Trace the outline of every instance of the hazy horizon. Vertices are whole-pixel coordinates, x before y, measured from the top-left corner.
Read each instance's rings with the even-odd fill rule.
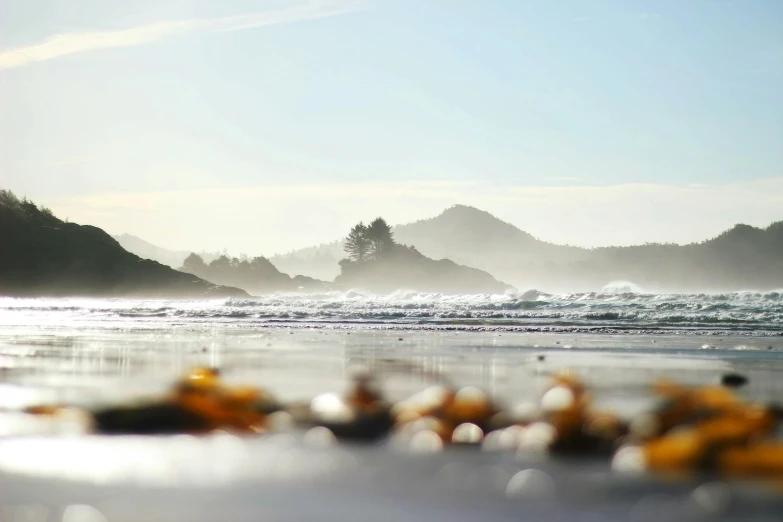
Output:
[[[139,237],[167,249],[272,255],[341,238],[353,223],[380,215],[395,225],[428,218],[457,203],[478,207],[547,242],[582,246],[628,245],[649,242],[689,243],[708,239],[740,222],[760,227],[783,219],[783,107],[778,100],[783,88],[783,5],[759,0],[740,2],[613,1],[605,2],[417,2],[413,0],[140,1],[128,3],[8,0],[0,18],[0,136],[5,146],[0,158],[1,185],[50,208],[61,218]]]
[[[488,212],[497,218],[508,223],[525,232],[530,233],[538,240],[557,245],[564,245],[588,248],[595,248],[615,246],[636,246],[648,243],[672,244],[686,245],[712,239],[739,224],[749,225],[756,228],[765,229],[770,225],[783,219],[768,222],[752,223],[746,221],[736,222],[719,229],[708,235],[687,240],[675,241],[666,239],[652,240],[645,240],[600,244],[573,243],[559,242],[546,237],[537,235],[513,222],[504,219],[485,208],[459,203],[455,203],[443,207],[431,214],[413,218],[408,221],[390,222],[392,226],[408,225],[418,221],[431,219],[436,217],[448,209],[455,206],[469,206]],[[315,239],[311,242],[290,248],[284,251],[269,252],[262,250],[233,250],[227,247],[202,248],[176,247],[166,244],[157,243],[147,237],[125,231],[114,231],[107,229],[105,230],[114,236],[128,235],[142,240],[153,245],[170,251],[185,252],[224,253],[231,256],[248,256],[261,255],[267,257],[279,256],[304,249],[330,244],[343,239],[349,227],[336,231],[332,236]],[[369,213],[357,219],[369,221],[368,217],[376,215]],[[64,219],[68,216],[57,216]]]

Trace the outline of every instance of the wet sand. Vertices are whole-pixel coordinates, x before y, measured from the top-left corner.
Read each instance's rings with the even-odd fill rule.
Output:
[[[662,520],[781,520],[783,507],[777,496],[757,487],[732,486],[729,502],[722,502],[724,490],[707,477],[675,482],[613,474],[606,459],[526,461],[511,455],[453,448],[435,455],[412,455],[389,445],[313,449],[299,434],[242,439],[228,435],[200,438],[18,437],[11,434],[33,429],[19,422],[14,410],[32,404],[58,402],[93,406],[155,396],[191,366],[207,364],[221,367],[228,383],[261,386],[285,401],[309,399],[320,393],[344,391],[346,371],[358,363],[376,372],[388,397],[396,401],[439,381],[481,387],[508,406],[536,398],[552,374],[568,371],[580,377],[594,391],[596,406],[627,415],[650,404],[649,384],[663,377],[691,385],[715,384],[723,373],[735,370],[751,380],[738,394],[749,400],[771,402],[783,396],[783,339],[736,337],[486,333],[463,332],[216,328],[153,329],[116,331],[60,328],[44,330],[4,330],[0,336],[0,403],[3,438],[0,442],[0,520],[17,520],[17,513],[44,507],[50,512],[46,520],[61,520],[63,509],[72,504],[90,504],[112,520],[390,520]]]
[[[749,374],[752,383],[741,391],[750,399],[768,401],[782,396],[783,382],[778,377],[783,370],[783,338],[600,335],[594,334],[536,334],[416,331],[316,330],[290,328],[209,328],[101,330],[38,329],[0,332],[0,368],[4,393],[0,394],[0,408],[16,408],[34,403],[58,401],[80,404],[100,404],[159,394],[188,369],[197,365],[219,366],[228,382],[264,387],[285,401],[311,398],[316,394],[344,389],[346,371],[353,365],[362,364],[377,373],[391,398],[397,400],[445,377],[458,386],[477,385],[500,399],[512,401],[535,394],[551,374],[567,371],[575,373],[592,387],[624,395],[631,389],[642,388],[664,376],[693,386],[715,382],[721,373],[732,368]]]

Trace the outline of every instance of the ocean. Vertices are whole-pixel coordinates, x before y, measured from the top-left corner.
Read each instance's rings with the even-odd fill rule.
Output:
[[[75,437],[59,426],[31,421],[18,410],[37,404],[68,404],[91,408],[159,397],[176,378],[197,364],[220,367],[227,383],[262,387],[284,401],[308,400],[321,393],[345,391],[347,374],[358,364],[375,372],[387,397],[397,401],[436,382],[481,387],[509,408],[534,400],[555,374],[569,372],[590,387],[596,407],[627,416],[651,405],[650,386],[663,377],[693,386],[715,384],[728,372],[740,373],[750,380],[738,393],[753,402],[779,402],[783,392],[783,291],[688,294],[649,294],[628,284],[615,284],[595,293],[550,294],[534,290],[496,295],[453,296],[402,291],[383,296],[354,291],[307,295],[275,294],[245,299],[157,300],[72,298],[0,300],[0,520],[63,520],[68,511],[82,510],[79,520],[368,520],[607,520],[771,520],[783,520],[783,502],[779,493],[701,475],[673,481],[650,476],[627,476],[613,471],[607,460],[530,459],[513,454],[456,449],[430,455],[411,455],[390,445],[316,448],[292,434],[243,438],[223,433],[205,437]]]
[[[631,334],[718,335],[783,336],[783,291],[700,294],[654,294],[625,291],[628,287],[619,287],[617,291],[562,294],[549,294],[533,290],[496,295],[461,295],[429,294],[401,291],[381,296],[354,291],[308,295],[294,294],[274,294],[257,298],[186,301],[107,299],[22,299],[0,298],[0,326],[10,330],[28,323],[56,329],[93,327],[109,330],[117,328],[212,327],[264,328],[277,326],[319,328],[441,329],[489,331],[627,333]]]

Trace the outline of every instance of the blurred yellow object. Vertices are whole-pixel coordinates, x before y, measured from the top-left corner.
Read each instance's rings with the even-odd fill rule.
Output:
[[[256,409],[256,405],[261,397],[261,392],[253,388],[227,388],[220,382],[218,370],[210,368],[195,368],[175,387],[173,395],[173,402],[186,411],[195,415],[203,420],[208,431],[223,429],[245,432],[256,432],[262,430],[264,425],[265,415]]]
[[[767,441],[750,446],[729,448],[722,452],[716,459],[716,468],[724,475],[737,477],[749,477],[772,478],[783,480],[783,443],[776,441]]]
[[[345,401],[349,406],[360,409],[367,408],[373,408],[380,403],[384,402],[381,394],[376,388],[376,384],[372,376],[368,373],[358,373],[353,379],[352,385],[346,396]]]
[[[208,388],[215,387],[220,385],[220,375],[219,370],[209,367],[196,367],[187,374],[183,382],[192,386]]]
[[[664,398],[665,402],[656,411],[639,415],[636,422],[632,422],[631,435],[637,439],[650,439],[663,434],[678,426],[704,418],[741,409],[745,407],[744,403],[729,389],[719,386],[711,386],[693,389],[685,387],[669,381],[660,381],[653,386],[653,392]]]
[[[290,423],[329,434],[335,439],[377,440],[387,436],[392,429],[415,451],[438,451],[451,444],[467,444],[510,449],[525,454],[545,452],[585,455],[606,454],[625,444],[615,455],[616,469],[646,470],[669,476],[682,476],[714,470],[728,477],[759,479],[783,487],[783,441],[775,440],[781,409],[745,403],[728,388],[717,386],[690,388],[665,380],[655,384],[652,391],[665,400],[657,410],[640,413],[628,424],[612,413],[593,410],[587,387],[572,375],[556,375],[538,403],[527,402],[519,412],[501,409],[484,391],[471,386],[460,388],[432,386],[392,406],[385,401],[369,371],[355,373],[345,397],[331,392],[317,396],[310,403],[281,406],[263,389],[252,387],[231,387],[222,382],[218,369],[197,366],[177,382],[168,397],[148,404],[88,412],[59,405],[32,406],[24,410],[27,414],[78,420],[79,413],[95,422],[82,424],[105,433],[203,433],[222,429],[247,434],[263,432],[275,412],[286,415]]]
[[[35,415],[40,415],[45,416],[58,414],[69,407],[64,406],[52,405],[37,405],[23,409],[24,413]]]
[[[646,468],[654,470],[673,470],[712,466],[710,460],[726,448],[743,447],[753,441],[762,439],[771,435],[778,422],[776,413],[766,408],[750,405],[726,412],[722,415],[697,423],[690,427],[679,428],[663,436],[648,442],[642,446]]]
[[[545,413],[546,420],[555,428],[557,435],[556,444],[560,445],[572,443],[582,435],[589,404],[589,398],[584,386],[574,378],[570,376],[561,375],[555,377],[553,386],[548,389],[541,398],[541,406]]]

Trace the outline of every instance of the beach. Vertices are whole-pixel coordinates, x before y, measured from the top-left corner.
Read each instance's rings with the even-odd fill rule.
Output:
[[[195,366],[219,367],[226,384],[263,388],[283,402],[308,401],[321,393],[344,393],[350,373],[360,366],[372,371],[389,401],[398,401],[434,384],[478,387],[509,409],[537,400],[555,374],[570,374],[589,387],[595,407],[626,417],[652,405],[651,385],[663,378],[690,386],[715,385],[728,373],[742,374],[749,382],[736,393],[746,401],[774,403],[783,395],[783,338],[775,335],[748,335],[747,331],[705,334],[657,332],[647,334],[519,331],[514,325],[405,324],[399,320],[351,321],[296,321],[286,317],[225,319],[227,314],[185,318],[178,313],[104,315],[96,302],[61,302],[57,312],[7,302],[0,318],[0,366],[2,370],[0,464],[3,515],[44,507],[54,521],[70,505],[90,505],[111,520],[213,520],[220,517],[235,520],[280,520],[457,520],[643,520],[668,508],[672,520],[779,520],[783,507],[778,494],[763,487],[717,482],[715,477],[698,476],[672,481],[653,476],[617,473],[606,458],[534,458],[470,448],[450,448],[438,453],[416,454],[385,441],[370,445],[343,444],[321,447],[300,433],[239,437],[225,433],[200,437],[112,437],[63,433],[63,427],[32,421],[19,410],[39,404],[65,404],[90,408],[132,403],[162,396],[176,379]]]

